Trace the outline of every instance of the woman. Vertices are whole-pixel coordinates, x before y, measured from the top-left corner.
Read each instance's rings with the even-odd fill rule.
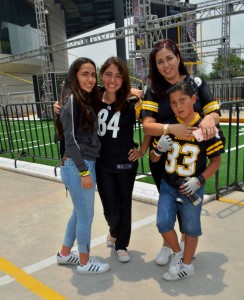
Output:
[[[90,255],[91,229],[94,213],[95,188],[96,184],[95,167],[95,161],[99,157],[100,143],[97,133],[97,119],[98,91],[97,84],[96,67],[93,61],[87,58],[79,58],[74,61],[70,67],[68,75],[62,93],[60,113],[60,118],[63,128],[65,143],[65,150],[61,167],[61,177],[70,194],[74,208],[66,228],[63,244],[61,249],[57,255],[57,262],[60,264],[78,264],[77,269],[77,273],[103,273],[110,269],[109,265],[89,256]],[[76,238],[77,240],[79,255],[71,250],[74,244]]]
[[[182,124],[168,124],[168,121],[175,116],[166,97],[166,91],[174,84],[181,81],[190,81],[190,76],[184,64],[179,50],[175,42],[169,39],[165,39],[156,43],[149,57],[149,64],[151,85],[146,92],[143,103],[143,108],[141,113],[143,118],[143,128],[146,135],[159,136],[169,134],[177,136],[185,136],[190,135],[197,128]],[[202,130],[205,139],[210,139],[214,137],[216,133],[215,125],[219,123],[220,112],[218,103],[214,101],[207,85],[205,81],[199,78],[193,83],[197,88],[199,96],[194,106],[195,111],[202,115],[203,119],[199,126]],[[163,154],[159,162],[155,163],[150,162],[150,169],[156,185],[159,191],[162,175],[162,165],[164,165],[165,157]],[[165,242],[156,258],[156,263],[160,265],[164,265],[168,263],[172,251]],[[184,235],[181,242],[181,247],[184,248]],[[154,143],[152,137],[151,143]]]
[[[101,143],[100,157],[98,158],[96,166],[97,184],[98,191],[103,205],[104,214],[109,227],[109,232],[107,238],[107,246],[111,247],[114,246],[120,262],[128,262],[130,258],[127,248],[129,244],[131,232],[131,217],[132,195],[138,164],[137,160],[145,154],[149,144],[150,137],[145,137],[140,150],[137,149],[133,139],[134,126],[136,119],[136,111],[140,106],[141,100],[137,103],[127,101],[128,96],[131,92],[131,88],[128,67],[119,57],[111,57],[101,66],[100,75],[105,90],[101,92],[100,110],[98,114],[98,120],[99,128],[98,133]]]

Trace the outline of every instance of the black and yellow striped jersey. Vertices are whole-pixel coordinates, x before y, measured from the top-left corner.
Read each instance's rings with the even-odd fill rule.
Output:
[[[166,153],[165,158],[165,167],[162,168],[162,178],[169,184],[176,187],[178,185],[176,183],[179,177],[190,177],[199,176],[206,169],[207,163],[207,158],[210,159],[219,155],[224,152],[224,146],[221,139],[216,137],[206,141],[199,142],[193,137],[186,138],[184,137],[178,137],[170,135],[173,141],[173,147]],[[195,118],[189,126],[197,126],[201,118],[197,112]],[[179,118],[175,118],[169,123],[183,123]],[[153,141],[154,146],[156,146],[158,138]]]
[[[162,124],[166,123],[174,117],[174,114],[171,108],[168,100],[167,100],[165,95],[162,95],[162,98],[158,99],[157,100],[150,88],[148,88],[144,96],[142,107],[141,116],[148,116],[156,119],[157,123],[162,123]],[[201,85],[201,86],[197,88],[196,93],[197,91],[197,100],[194,106],[194,111],[198,113],[203,117],[208,114],[212,112],[216,112],[220,114],[219,106],[218,102],[214,100],[210,92],[205,94],[207,88],[207,84],[203,79]],[[165,82],[165,86],[164,88],[166,92],[172,85],[169,82]],[[189,76],[186,76],[184,80],[187,81],[192,80]],[[203,93],[200,92],[203,91]]]

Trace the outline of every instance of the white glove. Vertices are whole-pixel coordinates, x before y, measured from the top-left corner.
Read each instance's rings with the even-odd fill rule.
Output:
[[[186,182],[183,184],[184,190],[187,194],[192,194],[201,187],[201,183],[199,179],[196,177],[189,177],[185,178]]]
[[[154,149],[155,153],[161,155],[162,153],[167,151],[172,148],[173,144],[171,137],[168,135],[162,135],[158,141],[156,148]]]

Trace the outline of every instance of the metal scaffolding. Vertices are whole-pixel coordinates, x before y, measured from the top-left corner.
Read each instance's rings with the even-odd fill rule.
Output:
[[[163,32],[171,28],[181,28],[181,40],[180,47],[182,55],[189,52],[188,50],[193,48],[197,50],[201,48],[216,45],[220,45],[222,54],[225,58],[224,63],[225,63],[223,77],[226,81],[229,75],[228,70],[228,56],[230,49],[230,16],[238,14],[244,13],[244,0],[222,0],[204,1],[196,6],[191,4],[173,0],[126,0],[126,10],[127,26],[109,31],[52,45],[48,45],[44,0],[35,0],[35,4],[37,23],[40,35],[40,48],[35,50],[16,55],[5,57],[0,59],[0,63],[7,63],[38,56],[42,56],[42,65],[44,86],[45,94],[49,100],[53,100],[53,95],[51,79],[50,77],[51,69],[50,55],[54,52],[88,45],[128,37],[129,58],[132,62],[135,68],[136,62],[140,61],[144,69],[144,74],[148,74],[148,56],[152,48],[154,42],[164,38]],[[192,23],[198,24],[204,21],[218,18],[222,18],[222,37],[210,40],[202,41],[186,41],[187,26]],[[184,12],[160,18],[151,14],[151,5],[153,3],[172,6],[181,7]],[[216,55],[217,51],[203,53],[203,56],[208,55]],[[138,10],[136,14],[135,6]]]
[[[46,101],[53,101],[54,99],[53,94],[53,90],[51,76],[51,72],[52,70],[50,58],[50,53],[48,50],[48,34],[46,20],[46,15],[48,14],[48,10],[46,9],[44,4],[44,0],[34,0],[36,16],[37,26],[39,36],[40,48],[41,59],[42,65],[43,85],[43,89]]]

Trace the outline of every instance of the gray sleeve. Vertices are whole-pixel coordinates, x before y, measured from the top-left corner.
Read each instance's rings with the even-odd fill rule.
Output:
[[[76,134],[78,129],[79,123],[79,109],[74,100],[72,96],[71,95],[64,105],[60,110],[60,119],[62,123],[65,141],[65,152],[71,157],[80,173],[81,172],[88,170],[88,168],[86,164],[82,158],[79,145],[78,144],[76,138]]]

